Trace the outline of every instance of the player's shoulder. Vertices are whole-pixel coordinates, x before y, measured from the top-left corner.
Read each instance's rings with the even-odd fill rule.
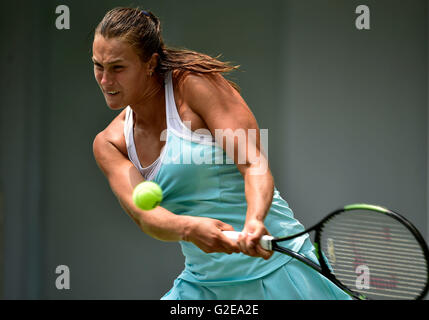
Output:
[[[215,88],[223,85],[228,84],[225,78],[221,74],[217,73],[201,73],[186,71],[183,72],[179,71],[174,71],[173,74],[173,80],[183,93],[199,93],[203,92],[207,90],[211,90]]]
[[[120,151],[124,154],[128,153],[127,152],[125,138],[123,133],[124,131],[124,126],[126,113],[126,109],[124,109],[113,119],[105,129],[98,133],[94,139],[93,146],[95,152],[98,149],[103,149],[106,144],[110,144],[116,147]]]
[[[200,113],[206,108],[208,100],[215,105],[223,106],[225,101],[227,101],[234,97],[238,94],[226,79],[220,73],[207,73],[185,72],[181,74],[179,73],[175,79],[173,73],[173,80],[175,84],[182,101],[191,107],[195,112]]]

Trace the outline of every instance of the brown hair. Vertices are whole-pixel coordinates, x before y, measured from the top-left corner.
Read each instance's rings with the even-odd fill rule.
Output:
[[[158,63],[155,72],[163,79],[167,72],[178,69],[181,75],[186,72],[207,73],[226,73],[238,69],[239,66],[234,66],[227,62],[218,61],[219,56],[215,58],[208,55],[185,49],[176,49],[165,46],[161,34],[161,26],[160,21],[152,12],[134,8],[117,7],[106,13],[106,14],[95,30],[95,35],[99,34],[106,38],[122,38],[132,46],[143,62],[147,62],[154,53],[158,53],[159,57]],[[239,92],[239,87],[233,82],[228,80],[229,83]]]

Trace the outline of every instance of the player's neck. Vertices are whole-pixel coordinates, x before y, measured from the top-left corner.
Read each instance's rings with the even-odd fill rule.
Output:
[[[164,86],[156,85],[149,89],[142,99],[141,102],[131,107],[133,109],[135,116],[135,126],[142,128],[165,127],[165,93]]]

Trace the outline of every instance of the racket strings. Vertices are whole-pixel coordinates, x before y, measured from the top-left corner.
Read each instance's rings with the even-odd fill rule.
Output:
[[[321,232],[320,244],[329,265],[336,277],[349,288],[366,296],[371,299],[412,299],[418,297],[426,286],[428,275],[428,267],[426,258],[420,244],[412,233],[401,223],[389,215],[372,211],[359,210],[345,212],[335,216],[324,225]]]

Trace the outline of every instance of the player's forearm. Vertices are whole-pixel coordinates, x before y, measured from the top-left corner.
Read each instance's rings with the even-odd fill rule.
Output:
[[[156,239],[163,241],[180,241],[184,239],[189,222],[189,217],[177,215],[164,208],[159,206],[154,209],[149,211],[141,210],[135,206],[131,198],[126,199],[118,197],[120,203],[124,210],[128,213],[143,232]]]
[[[253,220],[264,221],[267,214],[271,205],[274,191],[274,181],[271,173],[269,168],[262,172],[252,171],[250,166],[245,172],[244,176],[245,184],[245,194],[247,202],[247,208],[246,221]]]
[[[163,241],[180,241],[184,239],[189,222],[189,217],[177,215],[166,209],[159,206],[152,210],[147,211],[139,209],[134,203],[132,199],[132,193],[134,185],[127,182],[125,183],[120,183],[120,178],[112,181],[111,186],[112,190],[122,207],[140,228],[143,232],[156,239]]]

